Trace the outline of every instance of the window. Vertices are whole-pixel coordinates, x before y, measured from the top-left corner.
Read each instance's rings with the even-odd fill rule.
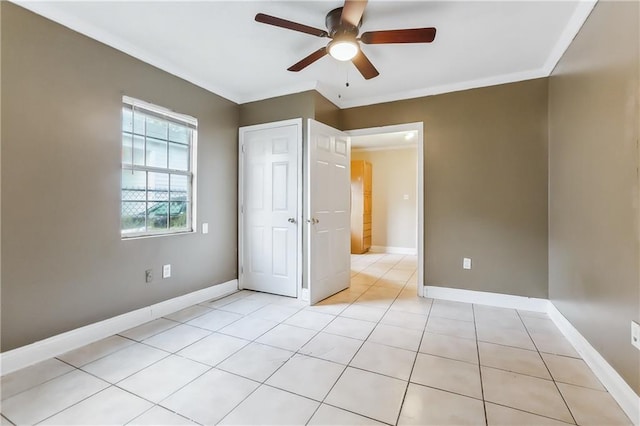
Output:
[[[194,172],[197,130],[197,120],[129,97],[123,97],[122,124],[122,168],[121,191],[121,234],[122,238],[189,232],[193,230],[193,189],[195,176]]]

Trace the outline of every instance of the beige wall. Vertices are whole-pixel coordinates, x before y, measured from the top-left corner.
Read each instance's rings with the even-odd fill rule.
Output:
[[[334,104],[319,93],[315,92],[314,106],[315,108],[315,120],[323,123],[335,128],[340,129],[341,127],[340,117],[341,115],[341,110]]]
[[[313,91],[308,91],[249,103],[240,105],[240,126],[246,126],[267,123],[289,119],[298,118],[302,118],[306,119],[315,117],[315,105],[317,92]]]
[[[547,79],[529,81],[428,97],[343,110],[341,115],[342,129],[357,129],[424,121],[425,237],[425,284],[536,297],[547,297]],[[467,271],[462,269],[462,257],[472,257],[474,269]]]
[[[554,71],[549,84],[550,183],[549,283],[550,299],[590,343],[625,379],[636,392],[640,394],[640,352],[630,344],[630,324],[632,320],[640,321],[639,245],[638,172],[638,148],[640,109],[639,2],[598,2],[591,15]]]
[[[1,166],[2,218],[2,347],[4,351],[151,304],[236,278],[237,216],[237,144],[238,106],[191,84],[7,2],[1,2],[2,127]],[[198,155],[198,221],[210,223],[210,234],[195,234],[124,241],[120,240],[121,99],[124,94],[195,116],[199,120]],[[160,271],[164,263],[171,263],[173,278],[162,280]],[[155,281],[151,284],[145,284],[144,270],[154,269]]]
[[[352,150],[352,160],[366,160],[372,164],[372,246],[403,248],[417,250],[417,192],[417,150],[414,146],[410,148],[361,151]],[[403,199],[405,194],[409,196],[408,200]]]

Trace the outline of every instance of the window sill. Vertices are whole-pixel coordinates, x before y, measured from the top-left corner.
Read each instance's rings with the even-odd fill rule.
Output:
[[[156,238],[169,237],[183,235],[192,234],[196,234],[195,228],[191,230],[176,232],[166,233],[150,234],[146,234],[126,236],[121,236],[121,241],[127,241],[145,239]]]

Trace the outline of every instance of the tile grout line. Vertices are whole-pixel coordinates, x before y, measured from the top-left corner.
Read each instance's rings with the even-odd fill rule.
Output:
[[[108,383],[106,387],[97,391],[54,413],[37,422],[40,423],[75,406],[96,395],[112,387],[115,387],[139,398],[156,405],[156,403],[140,395],[135,394],[117,385],[117,384],[138,373],[147,368],[160,362],[161,361],[166,359],[173,354],[163,350],[168,355],[142,368],[114,383],[108,381],[90,372],[86,371],[79,367],[76,367],[60,359],[58,360],[71,366],[76,370],[93,377],[103,382]],[[75,371],[72,370],[58,377],[61,377]],[[112,353],[112,354],[116,353],[126,348],[123,348],[119,350]],[[144,344],[141,342],[135,342],[138,344]],[[132,344],[126,347],[134,346]],[[150,347],[152,346],[146,345],[144,345]],[[159,350],[158,348],[153,348]],[[84,365],[91,364],[88,363]],[[103,357],[99,359],[105,358]],[[48,381],[54,380],[52,379]]]
[[[484,384],[482,374],[482,368],[479,347],[478,334],[475,309],[475,304],[471,304],[471,308],[472,312],[475,336],[476,349],[478,358],[478,369],[480,380],[481,393],[483,405],[485,421],[485,425],[488,426],[488,420],[487,409],[486,405],[487,403],[485,399],[484,390]]]
[[[353,355],[348,362],[343,370],[334,383],[328,391],[323,399],[314,412],[305,424],[308,424],[313,417],[321,406],[325,403],[326,399],[339,381],[347,370],[353,360],[361,350],[365,343],[377,327],[384,316],[389,312],[391,307],[395,302],[398,298],[407,284],[405,284],[395,297],[394,300],[390,303],[385,312],[375,324],[375,325],[368,334],[366,338],[362,342],[358,349]],[[349,307],[345,308],[345,310],[352,306],[365,293],[373,287],[375,282],[382,278],[378,278],[378,280],[376,280],[370,285],[368,290],[359,295],[354,301],[349,303]],[[402,404],[400,405],[400,412],[402,408]],[[350,412],[350,410],[344,410]],[[362,414],[356,413],[354,413],[360,415]],[[373,420],[381,421],[377,419]],[[342,409],[344,408],[336,407]],[[386,423],[385,421],[381,423]],[[371,418],[366,416],[364,417]],[[328,404],[332,406],[334,405]],[[376,374],[376,373],[370,372]]]
[[[420,348],[422,344],[426,330],[427,325],[429,321],[433,307],[433,300],[430,304],[429,309],[427,316],[427,320],[426,320],[423,328],[418,346],[407,382],[400,406],[400,409],[397,416],[395,424],[396,425],[398,424],[401,416],[409,386],[412,383],[411,380],[415,366],[417,362],[418,355],[420,352]]]
[[[574,424],[578,424],[573,413],[559,387],[557,383],[546,362],[539,351],[538,346],[532,337],[530,332],[522,318],[519,312],[516,309],[516,314],[517,314],[524,327],[526,332],[533,344],[539,356],[546,368],[556,389],[567,409],[572,418]]]
[[[163,408],[167,408],[159,404],[163,401],[167,399],[205,374],[209,372],[215,368],[207,364],[199,362],[183,356],[176,354],[180,351],[202,340],[207,337],[211,336],[215,332],[207,329],[203,329],[211,332],[209,334],[199,339],[184,347],[180,348],[174,352],[169,352],[163,349],[144,343],[144,341],[152,337],[160,334],[170,330],[176,327],[181,324],[186,324],[176,321],[175,322],[179,323],[175,326],[171,327],[156,334],[149,336],[142,341],[138,341],[134,339],[129,338],[125,336],[119,336],[133,341],[138,344],[144,345],[156,349],[161,350],[168,353],[168,355],[142,368],[114,383],[112,383],[94,374],[81,369],[82,368],[73,366],[74,368],[97,378],[109,384],[107,387],[67,407],[60,411],[55,413],[47,418],[42,420],[43,421],[62,412],[107,389],[110,387],[115,387],[130,394],[149,402],[154,404],[148,411],[153,408],[153,406],[159,406]],[[157,403],[146,398],[141,395],[135,394],[120,386],[119,385],[120,383],[138,373],[170,357],[172,355],[177,356],[183,359],[203,365],[208,367],[208,369],[204,371],[199,375],[194,378],[165,397]],[[252,313],[246,314],[238,314],[242,316],[221,328],[223,328],[236,322],[246,317]],[[230,303],[244,299],[249,296],[245,296],[234,300]],[[227,359],[242,349],[241,347],[237,351],[227,357]],[[109,355],[116,353],[127,348],[122,348],[121,350],[115,351]],[[196,423],[200,424],[199,422],[195,421],[195,419],[187,418]],[[255,342],[255,339],[249,342],[249,344]],[[262,334],[265,334],[274,327],[266,331]],[[255,338],[257,339],[263,335],[261,335]],[[212,310],[218,310],[213,308]],[[228,310],[223,312],[229,312]],[[236,337],[235,335],[230,337]],[[97,361],[97,359],[91,362]],[[173,412],[179,415],[181,414]],[[186,417],[182,415],[180,417]],[[126,347],[133,346],[130,345]],[[243,348],[247,346],[246,344]],[[98,359],[105,358],[102,357]],[[88,363],[84,365],[91,364]]]
[[[294,352],[267,377],[261,382],[221,369],[212,366],[212,368],[242,377],[246,379],[251,380],[258,383],[258,385],[254,390],[249,393],[223,416],[217,423],[221,422],[235,410],[239,406],[258,390],[262,386],[267,386],[266,381],[284,366],[287,362],[293,358],[297,352],[289,351],[287,352]],[[242,348],[232,354],[216,365],[220,365],[228,359],[252,343],[263,344],[255,341],[276,327],[300,312],[305,308],[301,308],[273,327],[256,337]],[[318,330],[310,340],[317,335],[319,332]],[[231,337],[237,337],[236,335]],[[276,349],[282,349],[281,347]]]

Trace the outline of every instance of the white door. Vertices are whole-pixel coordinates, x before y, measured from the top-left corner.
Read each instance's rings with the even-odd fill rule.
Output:
[[[241,247],[239,255],[240,265],[240,288],[255,290],[281,295],[296,297],[299,279],[298,264],[300,257],[300,234],[298,230],[300,218],[298,158],[302,133],[302,120],[289,120],[284,122],[240,128],[240,180],[239,184],[240,232]]]
[[[350,138],[344,133],[325,125],[309,119],[306,159],[305,193],[306,205],[306,251],[305,255],[306,267],[306,277],[309,287],[309,303],[313,304],[348,287],[350,283]]]

